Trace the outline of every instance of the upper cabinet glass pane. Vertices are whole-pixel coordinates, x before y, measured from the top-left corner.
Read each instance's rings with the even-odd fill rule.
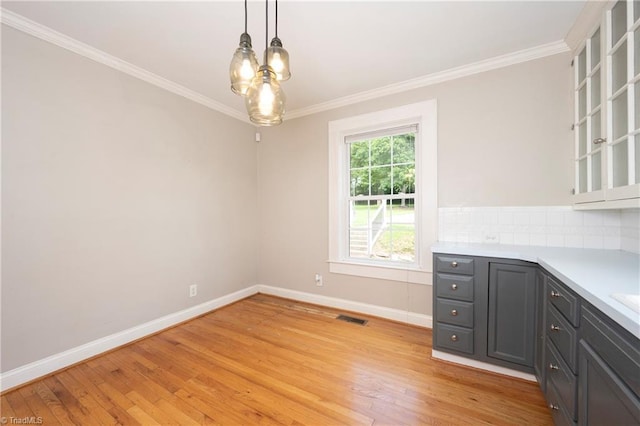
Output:
[[[612,30],[611,28],[612,40],[612,46],[616,44],[621,38],[627,30],[627,20],[626,7],[627,9],[626,1],[622,0],[616,3],[611,12]]]
[[[587,121],[584,121],[578,128],[578,156],[581,157],[587,153],[587,143],[588,145],[587,136]]]
[[[613,146],[612,151],[613,185],[614,187],[625,186],[629,184],[628,173],[628,140],[624,140]]]
[[[635,111],[635,116],[634,120],[635,120],[634,126],[635,130],[640,129],[640,82],[635,84],[635,97],[634,101]],[[639,141],[640,139],[640,134],[635,136]],[[638,171],[638,175],[640,175],[640,168]]]
[[[578,81],[579,83],[583,81],[586,77],[586,48],[583,48],[581,52],[579,53],[578,58]]]
[[[640,27],[635,30],[634,35],[634,75],[636,75],[640,74]],[[640,5],[638,5],[639,10],[640,9]]]
[[[601,99],[601,72],[600,70],[593,74],[591,81],[591,110],[595,109],[600,105]]]
[[[600,43],[601,45],[600,36],[600,28],[594,34],[591,39],[591,71],[600,63]]]
[[[634,21],[637,21],[639,18],[640,20],[640,0],[635,0],[633,4],[634,12]]]
[[[615,52],[612,56],[612,91],[615,93],[619,89],[625,85],[627,81],[627,42],[624,42]]]
[[[579,120],[580,120],[585,117],[586,113],[586,84],[581,87],[578,93],[578,110]]]
[[[628,133],[628,112],[627,91],[624,91],[617,97],[613,100],[612,105],[612,121],[613,119],[612,127],[612,131],[614,140],[615,140]]]
[[[597,138],[603,138],[604,136],[601,131],[601,111],[598,111],[592,116],[591,121],[591,137],[592,141]],[[592,147],[593,150],[596,147]]]

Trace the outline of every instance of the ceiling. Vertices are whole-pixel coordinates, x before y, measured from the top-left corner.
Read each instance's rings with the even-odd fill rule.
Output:
[[[283,84],[287,99],[288,116],[349,97],[466,65],[563,40],[584,6],[585,1],[325,1],[281,1],[279,5],[279,35],[291,58],[292,79]],[[243,0],[191,2],[183,1],[47,1],[2,2],[3,8],[188,89],[239,116],[246,116],[243,100],[229,90],[228,65],[243,31]],[[265,41],[265,2],[249,1],[248,29],[260,63]],[[273,0],[270,4],[271,18],[269,38],[273,36]]]

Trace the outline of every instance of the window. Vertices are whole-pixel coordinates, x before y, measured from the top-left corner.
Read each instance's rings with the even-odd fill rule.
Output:
[[[330,236],[330,271],[335,272],[409,282],[430,283],[431,259],[429,246],[437,240],[436,105],[435,100],[419,103],[335,121],[329,123],[330,171]]]

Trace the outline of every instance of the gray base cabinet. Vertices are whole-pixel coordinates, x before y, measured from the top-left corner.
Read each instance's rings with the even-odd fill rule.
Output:
[[[489,363],[535,374],[543,392],[556,425],[640,425],[640,340],[583,299],[551,274],[535,264],[507,259],[435,254],[433,347],[438,350]]]
[[[536,277],[537,267],[527,262],[479,257],[435,255],[433,260],[436,267],[434,307],[434,349],[529,373],[533,372],[536,318]]]

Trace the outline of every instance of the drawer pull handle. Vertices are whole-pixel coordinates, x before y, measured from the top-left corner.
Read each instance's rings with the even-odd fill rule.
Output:
[[[456,284],[452,284],[451,287],[452,290],[455,291],[458,289],[458,285]]]
[[[550,330],[553,331],[559,331],[560,329],[560,327],[556,325],[552,324],[551,323]]]
[[[458,315],[458,311],[456,309],[452,309],[450,313],[452,316],[456,316]]]
[[[559,368],[558,366],[551,363],[549,365],[549,369],[552,370],[558,370]]]
[[[451,266],[452,268],[456,268],[458,267],[458,263],[457,261],[453,261],[452,263],[451,261]]]
[[[550,294],[550,296],[556,298],[560,297],[560,293],[556,291],[552,290]]]
[[[451,341],[456,342],[458,341],[458,336],[454,334],[454,335],[451,336]]]
[[[550,402],[549,407],[550,409],[558,411],[559,409],[558,405],[551,403]]]

